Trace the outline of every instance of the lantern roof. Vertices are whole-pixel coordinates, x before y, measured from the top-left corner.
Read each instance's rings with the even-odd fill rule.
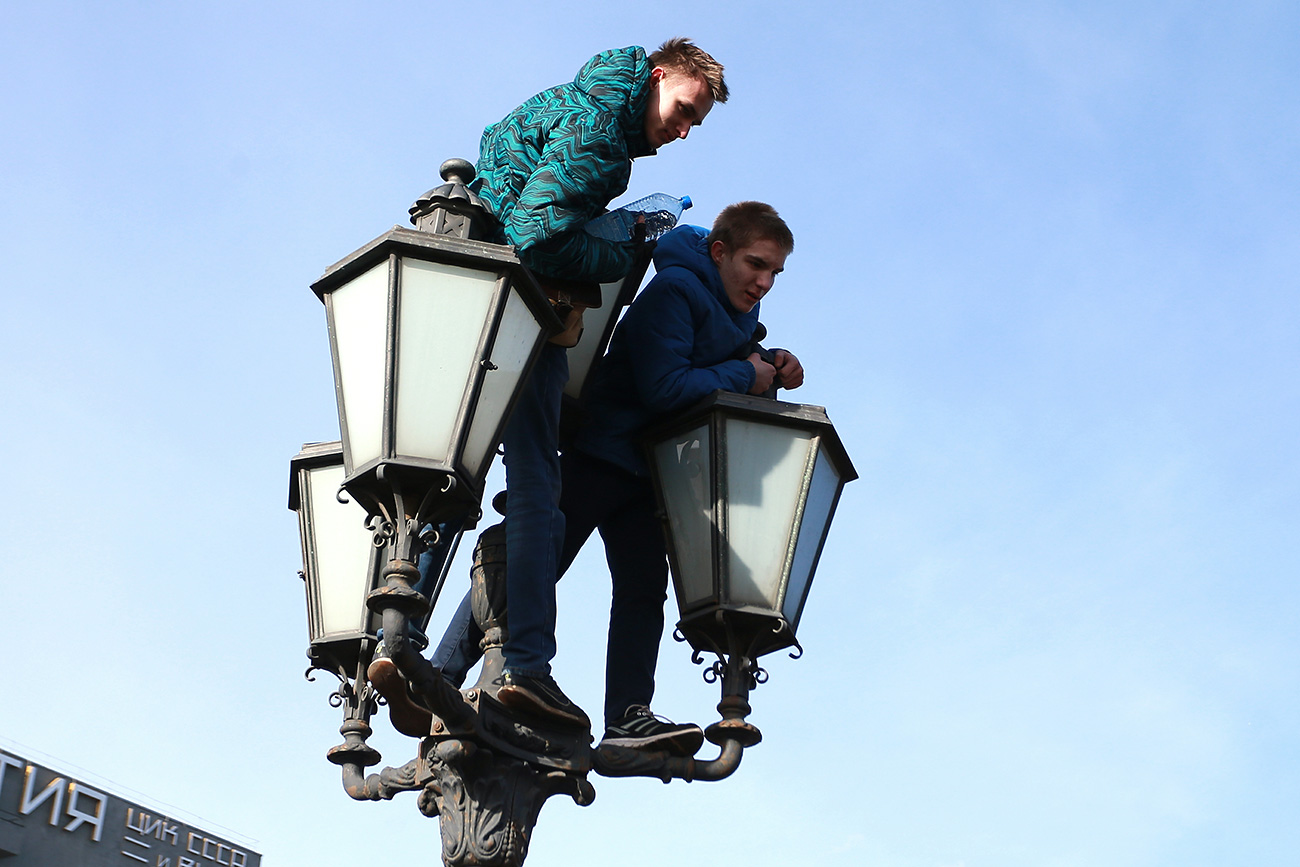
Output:
[[[534,277],[522,264],[511,246],[461,238],[438,235],[421,230],[396,226],[329,267],[323,276],[311,285],[311,289],[322,300],[327,293],[384,260],[392,253],[474,268],[510,268],[516,284],[522,282],[532,287],[532,294],[539,296],[543,294]]]
[[[646,438],[646,442],[655,442],[676,431],[698,426],[701,420],[715,411],[737,417],[761,418],[766,421],[789,426],[815,430],[823,439],[823,445],[841,469],[844,482],[855,480],[859,476],[823,406],[797,404],[759,396],[718,390],[651,431]]]
[[[288,508],[293,511],[298,511],[301,505],[298,478],[300,471],[313,469],[324,466],[341,465],[343,461],[341,440],[325,442],[312,442],[304,444],[299,454],[291,459]]]

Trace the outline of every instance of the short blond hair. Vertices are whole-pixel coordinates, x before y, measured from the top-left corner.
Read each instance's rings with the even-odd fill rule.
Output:
[[[687,38],[676,37],[666,41],[654,52],[649,55],[648,59],[652,67],[661,67],[670,72],[678,73],[698,78],[704,81],[709,88],[712,99],[717,103],[726,103],[729,91],[724,78],[724,67],[706,52],[699,48]]]

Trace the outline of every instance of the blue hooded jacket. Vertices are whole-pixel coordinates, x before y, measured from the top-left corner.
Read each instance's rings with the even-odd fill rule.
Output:
[[[573,443],[579,450],[642,476],[649,473],[639,439],[648,428],[720,389],[745,394],[754,383],[754,367],[739,353],[750,345],[759,319],[759,304],[747,313],[738,312],[727,299],[718,269],[708,254],[707,229],[683,224],[660,238],[654,253],[656,275],[632,303],[614,333],[607,354],[596,371],[588,403],[588,414]]]

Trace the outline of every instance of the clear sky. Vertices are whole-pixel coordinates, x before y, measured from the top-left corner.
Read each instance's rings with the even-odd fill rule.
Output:
[[[391,803],[352,803],[324,752],[341,740],[326,681],[304,681],[306,635],[296,521],[286,507],[288,461],[303,442],[338,437],[323,311],[308,286],[332,263],[399,222],[448,156],[476,157],[479,131],[535,91],[565,80],[595,51],[688,34],[725,64],[734,96],[689,137],[636,164],[627,200],[656,190],[692,195],[699,224],[741,198],[771,201],[794,228],[798,245],[762,310],[774,342],[799,354],[809,379],[791,398],[826,406],[862,476],[846,490],[800,629],[804,658],[772,657],[751,719],[766,735],[730,780],[718,784],[594,779],[599,797],[588,809],[555,797],[543,810],[528,864],[858,864],[876,867],[1096,867],[1293,864],[1300,860],[1299,570],[1300,314],[1300,6],[1284,2],[587,3],[215,2],[8,4],[0,34],[0,401],[7,496],[0,500],[0,607],[8,674],[0,736],[241,833],[275,865],[345,864],[382,856],[436,864],[439,831],[407,795]],[[595,543],[562,584],[558,681],[587,709],[599,708],[607,577]],[[683,647],[665,643],[656,709],[674,718],[711,722],[717,697]],[[415,752],[381,720],[374,744],[397,766]],[[468,570],[459,566],[436,617],[444,621]]]

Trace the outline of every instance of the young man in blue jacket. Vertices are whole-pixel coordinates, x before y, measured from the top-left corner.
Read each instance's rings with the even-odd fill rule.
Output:
[[[587,419],[563,459],[564,488],[561,506],[568,522],[560,572],[566,569],[595,528],[602,535],[613,588],[606,661],[605,734],[602,743],[691,754],[703,743],[699,726],[672,724],[650,713],[658,649],[663,629],[668,570],[663,534],[641,440],[647,430],[719,389],[741,393],[764,394],[774,383],[789,390],[801,386],[805,374],[796,356],[778,349],[771,365],[753,351],[761,301],[782,269],[794,243],[792,233],[771,205],[745,201],[722,210],[710,232],[684,225],[662,237],[654,253],[656,275],[620,321],[592,387]]]
[[[562,460],[564,536],[556,577],[564,573],[595,528],[601,532],[614,589],[607,648],[604,743],[691,756],[703,744],[699,726],[671,723],[650,712],[668,579],[668,562],[653,490],[639,440],[651,427],[719,389],[761,395],[775,383],[785,388],[799,388],[805,375],[796,356],[778,349],[771,365],[753,351],[760,305],[793,248],[793,234],[770,205],[745,201],[722,210],[711,231],[683,225],[661,238],[654,253],[656,276],[631,305],[616,329],[608,353],[595,374],[585,420]],[[439,653],[446,677],[459,684],[478,656],[479,633],[464,607],[453,622]]]
[[[550,663],[555,654],[555,585],[565,518],[560,510],[559,419],[563,388],[568,380],[567,348],[580,336],[584,294],[599,299],[598,283],[621,279],[633,265],[635,244],[602,241],[582,229],[626,189],[633,159],[654,154],[658,148],[687,136],[728,93],[721,64],[686,39],[672,39],[649,55],[639,46],[603,52],[586,62],[573,81],[537,94],[483,132],[473,188],[496,221],[496,241],[514,245],[522,261],[547,285],[556,286],[567,329],[544,348],[505,429],[503,439],[507,492],[507,574],[508,638],[503,650],[505,669],[497,698],[508,706],[577,726],[591,725],[584,712],[563,694],[551,675]],[[373,663],[368,676],[395,709],[409,705],[405,687],[391,660],[382,658]],[[424,577],[441,566],[437,557],[421,558]],[[421,720],[408,727],[419,733]]]

